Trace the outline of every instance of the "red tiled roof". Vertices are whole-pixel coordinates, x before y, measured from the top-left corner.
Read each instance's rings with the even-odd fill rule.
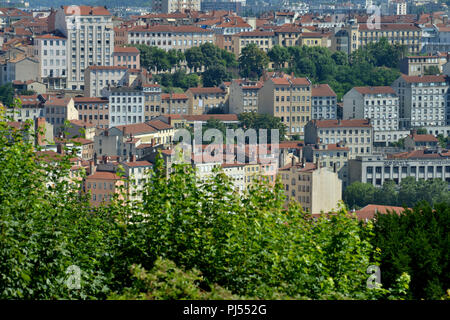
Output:
[[[187,90],[195,94],[209,94],[220,93],[224,93],[226,92],[222,89],[217,87],[192,87],[194,88],[190,88]]]
[[[118,180],[122,179],[115,173],[106,171],[96,171],[95,173],[86,177],[86,180],[96,179],[105,180]]]
[[[402,74],[402,78],[403,78],[405,82],[410,83],[421,83],[440,82],[446,82],[446,76],[444,75],[436,75],[416,76],[410,76]]]
[[[99,6],[95,7],[82,5],[78,5],[76,6],[64,6],[64,13],[67,15],[74,15],[72,14],[85,16],[90,15],[97,15],[108,16],[112,14],[104,7]]]
[[[123,132],[125,128],[125,134],[131,134],[136,135],[148,133],[152,133],[158,131],[153,127],[151,126],[146,123],[138,123],[134,124],[131,124],[114,127]]]
[[[134,53],[139,54],[140,50],[135,47],[120,47],[116,46],[115,48],[114,46],[114,53]]]
[[[90,66],[86,69],[95,70],[124,70],[128,69],[127,67],[123,66]]]
[[[415,151],[396,153],[398,154],[388,154],[387,157],[389,159],[446,159],[450,157],[450,153],[445,151],[441,153],[435,152],[431,152],[427,150],[413,150]]]
[[[411,137],[414,141],[419,142],[438,142],[438,139],[434,136],[430,134],[414,134],[411,136],[410,134],[409,137]]]
[[[152,163],[151,163],[147,161],[135,161],[133,162],[124,162],[123,164],[129,167],[141,167],[152,166]]]
[[[168,99],[177,100],[187,100],[188,98],[184,93],[182,94],[172,93],[174,94],[161,94],[161,99],[164,100],[170,100]]]
[[[106,104],[110,101],[106,98],[96,97],[77,97],[73,98],[75,103],[106,103]]]
[[[151,120],[145,123],[150,126],[151,126],[157,130],[162,130],[173,129],[173,127],[159,120]]]
[[[354,212],[358,220],[366,220],[366,219],[370,220],[374,219],[374,218],[377,213],[382,214],[394,213],[399,214],[405,211],[405,208],[401,207],[394,206],[376,205],[369,204],[363,208]]]
[[[319,128],[323,128],[342,127],[373,127],[367,119],[351,119],[349,120],[312,120],[313,123]]]
[[[328,84],[320,84],[318,85],[314,85],[312,88],[312,97],[326,97],[330,96],[334,97],[338,96],[336,94],[331,88]]]
[[[161,32],[182,33],[212,33],[212,31],[207,29],[202,28],[191,25],[176,26],[170,25],[156,25],[152,26],[135,26],[128,31],[133,32]]]
[[[82,127],[91,128],[96,126],[93,123],[81,120],[70,120],[69,122],[72,124]]]
[[[68,40],[64,37],[62,37],[51,34],[44,34],[46,35],[42,35],[36,36],[36,39],[47,39],[64,40]]]
[[[394,89],[392,87],[388,86],[378,86],[374,87],[354,87],[354,89],[358,92],[362,94],[394,94],[396,93]]]
[[[238,116],[235,114],[204,114],[202,115],[183,115],[183,118],[188,121],[206,121],[212,119],[214,119],[222,121],[238,121]]]
[[[379,28],[376,29],[376,31],[396,30],[405,31],[418,31],[422,30],[416,25],[412,23],[381,23]],[[359,26],[359,30],[362,31],[373,31],[373,29],[370,29],[367,23],[360,23]]]

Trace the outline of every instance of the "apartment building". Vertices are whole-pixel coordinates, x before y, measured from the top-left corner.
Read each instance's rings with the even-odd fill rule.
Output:
[[[106,171],[96,171],[85,178],[83,185],[85,192],[90,194],[90,204],[94,206],[99,206],[103,203],[109,203],[114,196],[121,193],[121,189],[124,185],[124,181],[114,172]]]
[[[114,66],[123,66],[128,68],[129,69],[139,69],[140,71],[140,50],[135,47],[121,47],[115,46],[113,55],[114,61]]]
[[[328,213],[338,208],[339,203],[342,199],[342,183],[337,173],[331,171],[326,168],[321,168],[315,164],[306,162],[290,165],[284,168],[280,169],[279,174],[281,177],[281,181],[284,186],[287,201],[297,201],[306,212],[313,214],[324,212]]]
[[[264,86],[262,81],[254,81],[246,79],[233,79],[230,86],[229,93],[229,113],[239,114],[246,112],[258,112],[259,99],[258,98],[260,89]]]
[[[19,95],[15,97],[21,101],[21,105],[16,108],[12,106],[8,106],[7,110],[7,116],[11,117],[15,121],[24,122],[28,120],[33,120],[37,118],[45,117],[45,110],[43,102],[38,95],[31,95],[29,96]]]
[[[264,82],[264,86],[260,89],[258,98],[259,102],[258,113],[268,114],[280,118],[282,123],[288,128],[288,135],[293,135],[297,134],[303,137],[304,133],[304,126],[311,118],[311,83],[309,79],[305,78],[298,78],[286,75],[277,75],[275,74]]]
[[[20,54],[15,56],[10,59],[9,58],[1,64],[0,69],[0,86],[14,81],[15,80],[17,81],[40,80],[39,63],[37,59]]]
[[[311,120],[305,127],[305,145],[318,143],[323,144],[336,144],[342,142],[349,148],[350,156],[352,159],[358,155],[363,155],[372,154],[373,150],[373,129],[370,120],[362,119],[354,119],[350,120]]]
[[[108,98],[94,97],[74,97],[74,105],[78,112],[78,120],[91,123],[99,128],[109,128],[110,124],[109,111],[109,102]]]
[[[224,174],[228,177],[229,177],[233,185],[234,190],[239,193],[242,193],[246,190],[245,171],[246,164],[242,163],[234,162],[236,163],[222,163],[221,166],[222,169]]]
[[[359,47],[365,47],[368,43],[377,42],[382,38],[386,38],[390,44],[396,44],[405,45],[410,53],[419,53],[421,48],[421,44],[422,30],[418,25],[410,23],[380,23],[378,27],[373,26],[368,23],[359,23]]]
[[[316,47],[321,47],[330,48],[331,46],[331,34],[318,32],[304,32],[303,34],[302,32],[300,39],[299,38],[301,46]]]
[[[145,121],[148,121],[152,119],[161,115],[162,114],[161,107],[161,95],[162,91],[160,85],[156,84],[147,84],[143,86],[143,91],[145,98],[144,106],[145,104],[144,117]]]
[[[199,46],[206,43],[215,43],[214,31],[194,26],[153,25],[155,26],[137,26],[130,29],[128,33],[128,44],[145,44],[149,46],[156,46],[167,51],[173,49],[184,51],[190,48]]]
[[[311,111],[312,109],[311,119],[337,119],[337,96],[335,92],[331,88],[328,84],[320,84],[318,85],[313,85],[311,89],[311,96],[312,102]]]
[[[440,57],[436,55],[430,55],[428,56],[410,56],[403,58],[400,62],[400,72],[407,75],[412,76],[423,76],[429,74],[434,69],[440,72],[442,71],[442,66]]]
[[[93,123],[80,120],[69,120],[70,124],[66,130],[65,129],[66,134],[66,138],[73,138],[80,137],[89,140],[93,141],[95,137],[96,133],[96,127]]]
[[[306,162],[319,163],[322,168],[326,168],[331,171],[337,173],[339,178],[342,182],[343,189],[345,189],[347,185],[348,181],[348,162],[350,153],[348,148],[345,144],[341,143],[334,144],[321,144],[307,145],[303,147],[303,155]]]
[[[272,31],[252,31],[248,32],[242,32],[232,35],[232,44],[233,52],[238,58],[241,53],[243,48],[250,44],[256,44],[258,47],[260,49],[267,53],[275,44],[275,33]]]
[[[77,109],[75,107],[73,98],[65,98],[49,97],[49,100],[46,101],[44,105],[45,111],[45,117],[47,122],[51,123],[54,127],[54,136],[60,133],[65,124],[65,121],[76,120],[79,118]]]
[[[182,13],[186,11],[200,11],[201,9],[201,1],[199,0],[160,0],[160,5],[162,14],[163,13],[169,13],[180,12]]]
[[[145,96],[141,87],[115,87],[109,89],[109,96],[110,106],[109,110],[110,118],[110,125],[111,127],[130,124],[141,123],[145,121],[145,117],[144,113],[145,107]]]
[[[217,87],[207,88],[209,87],[198,87],[194,88],[190,88],[186,91],[186,95],[188,99],[188,115],[198,115],[207,113],[211,110],[215,108],[221,108],[225,110],[227,109],[228,101],[228,94],[223,88]]]
[[[111,13],[104,7],[80,6],[64,6],[57,11],[55,19],[55,26],[67,39],[67,82],[68,88],[82,90],[84,89],[84,80],[86,68],[93,65],[102,66],[113,66],[114,38],[114,31]]]
[[[390,142],[395,142],[400,138],[399,127],[399,100],[395,91],[392,87],[382,86],[377,87],[355,87],[345,94],[343,98],[343,119],[371,119],[371,123],[374,131],[374,143],[386,146]]]
[[[161,94],[161,114],[182,114],[187,115],[189,106],[188,100],[188,96],[185,94],[169,93],[171,94]]]
[[[130,161],[120,162],[123,167],[125,176],[130,180],[125,184],[127,189],[129,200],[142,200],[142,191],[144,190],[144,186],[149,182],[150,178],[150,171],[153,167],[152,163],[145,161],[136,161],[135,156],[132,156]]]
[[[411,151],[415,150],[432,149],[437,149],[439,144],[439,140],[434,136],[431,134],[417,134],[417,130],[412,130],[411,134],[406,137],[404,141],[404,145],[406,149],[406,150]]]
[[[450,123],[450,110],[447,106],[448,83],[446,81],[446,77],[442,75],[414,76],[401,75],[392,85],[399,98],[400,123],[400,127],[406,129],[429,126],[433,127],[444,126]]]
[[[38,36],[34,38],[34,54],[37,58],[39,62],[39,74],[44,84],[46,84],[48,89],[65,89],[67,86],[67,56],[66,52],[67,44],[67,39],[63,37],[48,34],[46,35]]]
[[[356,20],[350,19],[345,26],[339,26],[334,28],[334,35],[331,36],[331,49],[334,51],[340,51],[345,53],[349,55],[358,49],[359,45],[359,25]]]
[[[436,150],[415,150],[387,156],[378,155],[370,156],[359,156],[355,159],[349,160],[349,182],[352,183],[356,181],[373,184],[374,186],[381,187],[386,180],[392,180],[397,184],[401,183],[402,179],[409,177],[413,177],[417,180],[422,179],[426,180],[433,179],[440,179],[450,184],[450,152],[440,152]]]
[[[104,90],[111,86],[121,86],[125,85],[128,81],[128,68],[125,66],[90,66],[85,70],[84,93],[85,97],[100,97],[105,94]]]
[[[158,120],[153,120],[146,122],[112,127],[102,132],[94,138],[94,149],[98,156],[117,156],[126,161],[130,155],[136,155],[139,147],[144,144],[150,144],[154,146],[168,144],[173,141],[174,132],[174,128],[170,125]]]

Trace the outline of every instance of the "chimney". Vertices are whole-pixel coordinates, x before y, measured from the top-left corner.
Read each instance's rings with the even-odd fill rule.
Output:
[[[41,146],[45,145],[45,121],[46,123],[45,118],[40,117],[35,120],[35,144]]]
[[[305,166],[305,160],[302,156],[301,163],[301,167],[304,168]]]
[[[94,174],[96,171],[96,163],[94,162],[97,162],[92,160],[90,161],[89,162],[89,171],[90,175]]]
[[[61,143],[60,142],[57,146],[57,153],[63,155],[65,154],[64,145]]]

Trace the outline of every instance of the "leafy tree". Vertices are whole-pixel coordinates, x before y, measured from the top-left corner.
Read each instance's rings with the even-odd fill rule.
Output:
[[[171,67],[176,69],[180,68],[182,62],[186,60],[185,59],[184,53],[175,49],[169,49],[167,53],[167,58]]]
[[[385,287],[392,285],[401,273],[406,272],[410,275],[411,281],[407,293],[409,299],[443,299],[450,286],[450,243],[449,239],[450,229],[450,209],[449,204],[439,204],[433,208],[425,203],[417,205],[413,210],[407,210],[400,215],[394,213],[378,215],[374,227],[375,236],[372,241],[373,245],[380,249],[381,254],[380,259],[381,263],[382,281]]]
[[[267,114],[262,114],[252,112],[248,113],[242,113],[237,116],[240,122],[239,127],[245,130],[250,128],[256,130],[257,134],[259,134],[259,129],[268,129],[267,136],[269,142],[271,138],[270,131],[272,129],[279,130],[279,139],[283,142],[286,138],[287,130],[286,126],[282,123],[280,118],[271,116]]]
[[[13,105],[14,99],[14,90],[12,86],[12,83],[8,83],[1,86],[0,87],[0,102],[2,102],[5,106],[9,106]]]
[[[427,132],[426,128],[418,128],[417,130],[417,134],[420,134],[418,135],[423,134],[427,134]]]
[[[354,182],[347,187],[344,191],[343,197],[345,202],[350,208],[363,207],[369,204],[373,204],[375,196],[376,188],[371,184],[359,182]]]
[[[218,65],[212,66],[207,69],[202,75],[203,86],[206,87],[216,87],[223,83],[225,81],[230,81],[231,79],[231,75],[227,72],[225,67],[223,65],[219,64]]]
[[[198,47],[194,47],[187,49],[185,52],[186,61],[189,68],[194,70],[194,72],[197,72],[201,68],[204,63],[204,58],[202,50]]]
[[[335,51],[331,56],[331,57],[334,61],[337,64],[335,65],[341,66],[348,65],[348,55],[341,51]]]
[[[268,54],[267,54],[270,59],[270,61],[274,62],[275,66],[275,68],[279,70],[289,59],[290,56],[287,48],[286,47],[282,47],[278,45],[275,45],[272,49],[268,51]]]
[[[269,60],[268,56],[263,50],[259,49],[256,44],[252,43],[243,48],[240,56],[239,61],[240,75],[246,78],[257,79],[262,76],[263,70],[268,66]]]

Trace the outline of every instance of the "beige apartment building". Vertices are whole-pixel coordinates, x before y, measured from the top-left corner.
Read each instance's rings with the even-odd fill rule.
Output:
[[[188,96],[185,94],[169,93],[171,94],[161,94],[161,114],[182,114],[187,115],[188,113]]]
[[[114,49],[114,55],[113,53],[114,61],[114,66],[124,66],[128,68],[129,69],[140,69],[140,51],[135,47],[122,47],[116,46]]]
[[[323,212],[327,213],[338,208],[339,203],[342,199],[342,183],[337,173],[331,171],[326,168],[321,168],[313,163],[306,162],[306,163],[291,164],[284,168],[280,169],[279,174],[287,197],[287,201],[297,201],[305,211],[314,214]]]
[[[359,26],[359,47],[363,47],[369,43],[378,42],[382,38],[386,38],[390,44],[396,44],[405,45],[408,49],[410,53],[419,53],[421,44],[422,32],[421,28],[418,25],[410,23],[380,23],[379,27],[369,26],[368,23],[361,23]]]
[[[246,112],[257,112],[258,110],[259,101],[258,96],[259,96],[259,92],[263,86],[263,81],[255,81],[244,79],[233,79],[230,86],[229,103],[229,113],[239,114]]]
[[[311,118],[311,83],[309,79],[305,78],[298,78],[286,75],[274,75],[264,82],[264,86],[259,91],[259,105],[258,112],[271,115],[280,118],[282,122],[288,129],[288,135],[297,135],[304,136],[304,127]]]
[[[199,115],[207,113],[210,110],[214,108],[222,108],[226,109],[228,101],[228,96],[227,92],[223,89],[218,87],[206,88],[208,87],[199,87],[195,88],[190,88],[186,91],[186,95],[188,98],[188,115]]]
[[[50,97],[45,103],[45,117],[47,122],[51,123],[54,127],[54,135],[60,133],[61,129],[65,124],[65,121],[76,120],[79,118],[78,111],[75,107],[73,98],[62,98]]]
[[[144,84],[143,87],[144,97],[145,95],[144,104],[144,118],[146,122],[152,119],[161,115],[162,114],[161,105],[161,89],[160,85],[156,84]]]
[[[76,97],[72,99],[74,99],[75,107],[78,111],[78,120],[91,123],[96,126],[100,128],[109,128],[110,121],[109,120],[109,102],[108,98],[86,97]]]
[[[318,143],[323,144],[337,144],[342,142],[349,148],[350,158],[354,158],[359,155],[370,155],[373,151],[373,128],[369,119],[352,119],[350,120],[311,120],[305,127],[305,144],[314,144]]]
[[[422,76],[428,73],[433,70],[430,68],[436,69],[440,72],[442,72],[442,67],[443,65],[439,56],[437,55],[431,55],[427,56],[410,56],[403,58],[400,62],[400,72],[407,75],[412,76]]]
[[[99,206],[103,203],[107,203],[111,201],[115,194],[120,194],[120,187],[124,185],[124,182],[116,173],[107,171],[97,171],[92,174],[86,177],[84,183],[84,190],[86,193],[90,193],[90,201],[91,205],[95,206]]]
[[[114,31],[111,13],[104,7],[80,6],[63,6],[57,11],[55,19],[55,28],[61,32],[67,39],[67,84],[68,88],[82,90],[84,89],[84,84],[85,70],[90,66],[96,65],[101,66],[113,66],[114,38]]]
[[[272,31],[252,31],[248,32],[243,32],[232,35],[232,44],[233,52],[238,58],[241,53],[243,48],[250,44],[256,44],[258,47],[260,49],[267,53],[275,44],[275,33]]]
[[[145,44],[149,46],[156,46],[167,51],[170,49],[174,49],[184,51],[190,48],[199,46],[206,43],[215,43],[215,39],[214,32],[211,30],[201,28],[194,26],[183,26],[161,25],[157,25],[153,26],[136,26],[129,30],[128,35],[128,44]]]

